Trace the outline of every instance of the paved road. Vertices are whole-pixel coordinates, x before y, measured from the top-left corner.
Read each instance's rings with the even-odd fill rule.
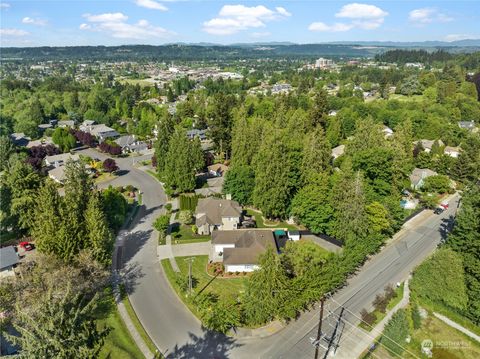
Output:
[[[125,174],[111,182],[115,185],[131,184],[139,188],[143,193],[143,206],[124,241],[122,254],[131,302],[139,318],[154,342],[169,358],[312,358],[314,350],[309,338],[316,336],[318,316],[318,310],[307,312],[280,332],[268,338],[235,340],[203,329],[198,321],[188,310],[171,289],[159,264],[156,252],[157,239],[152,229],[152,222],[161,212],[166,199],[163,190],[157,181],[146,173],[132,167],[132,159],[118,159],[118,165]],[[332,337],[336,324],[340,323],[336,331],[336,338],[340,337],[338,351],[348,354],[349,340],[355,337],[349,334],[358,322],[357,317],[362,308],[369,307],[375,295],[383,290],[385,285],[406,279],[410,271],[435,249],[444,234],[443,228],[444,222],[456,210],[456,199],[451,204],[450,209],[440,216],[426,216],[388,246],[379,254],[370,259],[357,275],[348,281],[348,285],[327,301],[324,325],[325,335]],[[343,321],[337,321],[341,311],[340,305],[345,308],[342,313]],[[323,340],[322,345],[329,344]],[[108,182],[100,186],[108,186]]]

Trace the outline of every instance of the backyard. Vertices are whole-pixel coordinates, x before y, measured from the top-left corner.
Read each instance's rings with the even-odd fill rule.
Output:
[[[284,228],[290,230],[297,230],[300,228],[299,227],[293,224],[289,224],[283,221],[270,221],[266,219],[264,219],[261,212],[253,209],[247,209],[246,212],[247,216],[251,216],[254,217],[256,223],[256,227],[259,228]]]

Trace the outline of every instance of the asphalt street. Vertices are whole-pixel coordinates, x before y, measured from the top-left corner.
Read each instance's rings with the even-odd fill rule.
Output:
[[[153,341],[167,358],[313,358],[315,349],[311,339],[316,337],[318,320],[318,310],[312,310],[303,314],[278,333],[263,339],[246,339],[238,340],[205,330],[172,290],[167,280],[157,257],[157,238],[152,228],[152,221],[162,213],[166,198],[160,183],[154,178],[145,172],[133,167],[131,158],[117,159],[122,175],[110,182],[100,186],[133,184],[143,192],[143,205],[122,241],[121,259],[124,264],[123,276],[126,282],[130,300],[140,320]],[[444,227],[449,217],[455,213],[458,197],[450,202],[450,209],[439,216],[430,215],[410,228],[401,236],[368,261],[354,277],[350,278],[347,285],[326,301],[323,330],[324,338],[321,343],[324,347],[337,348],[338,353],[347,353],[353,339],[351,331],[355,330],[360,311],[364,308],[369,309],[376,294],[382,292],[385,286],[405,280],[413,268],[432,252],[445,235]],[[91,151],[90,156],[100,158],[94,150],[85,150],[85,154]],[[327,352],[320,347],[320,358]],[[341,312],[342,320],[338,320]]]

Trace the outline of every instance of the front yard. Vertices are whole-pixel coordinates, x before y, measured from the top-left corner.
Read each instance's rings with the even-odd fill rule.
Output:
[[[206,271],[208,260],[208,256],[196,256],[192,257],[175,257],[176,261],[180,270],[179,274],[175,273],[168,259],[161,260],[161,264],[170,283],[178,295],[198,318],[199,314],[193,301],[200,291],[203,293],[212,293],[218,296],[220,300],[223,297],[238,297],[245,289],[246,278],[216,278],[209,275]],[[187,300],[187,296],[182,290],[176,280],[178,276],[188,278],[188,263],[187,258],[193,258],[192,267],[192,276],[195,280],[196,284],[193,290],[193,300]]]
[[[199,235],[194,233],[192,229],[192,225],[188,225],[176,223],[176,224],[172,225],[172,229],[171,233],[172,237],[172,244],[185,244],[190,243],[205,242],[210,240],[212,238],[208,235]]]

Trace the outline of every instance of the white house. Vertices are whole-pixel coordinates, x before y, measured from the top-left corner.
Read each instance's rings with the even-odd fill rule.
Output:
[[[225,272],[250,272],[259,268],[258,262],[259,256],[265,252],[269,245],[276,251],[278,250],[272,230],[242,230],[214,231],[212,234],[212,248],[214,261],[222,261],[225,267]]]
[[[459,155],[461,151],[460,147],[456,147],[446,146],[444,150],[444,154],[454,158],[457,158]]]
[[[199,199],[195,213],[195,224],[198,229],[198,234],[205,235],[211,234],[215,230],[232,230],[237,229],[239,224],[241,223],[242,213],[242,209],[238,202],[230,200],[214,198]]]
[[[390,127],[386,126],[384,126],[382,130],[383,133],[385,138],[387,138],[393,136],[393,131]]]
[[[296,241],[300,240],[301,236],[300,232],[296,230],[289,230],[288,233],[288,238],[293,241]]]
[[[411,187],[414,189],[419,189],[423,186],[425,178],[438,175],[438,173],[429,169],[423,169],[415,168],[410,176]]]
[[[335,159],[336,159],[342,155],[344,154],[345,150],[345,145],[340,145],[332,149],[331,152],[331,156]]]

